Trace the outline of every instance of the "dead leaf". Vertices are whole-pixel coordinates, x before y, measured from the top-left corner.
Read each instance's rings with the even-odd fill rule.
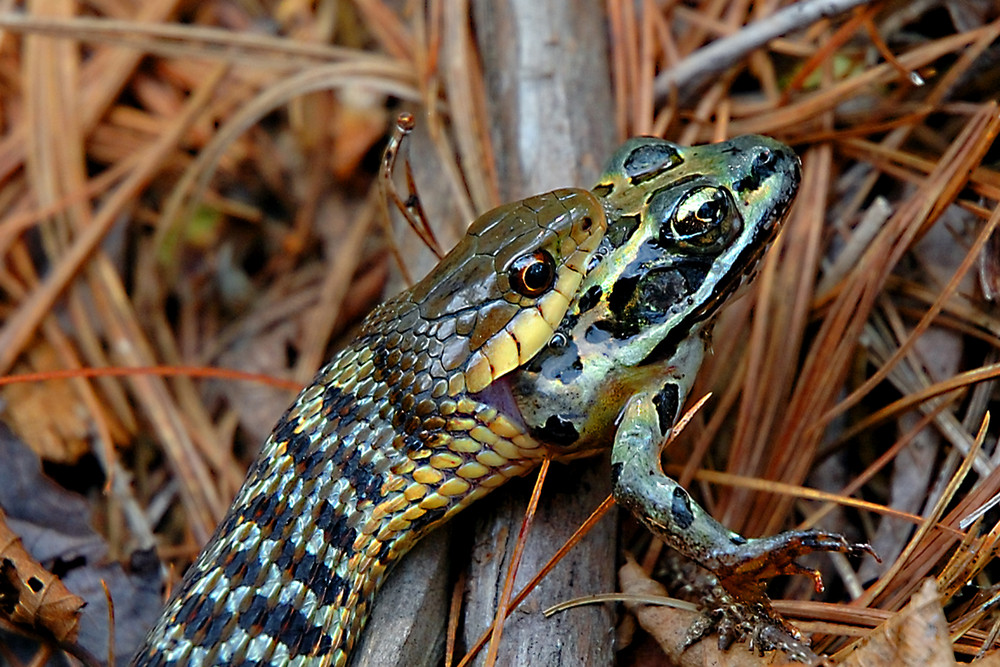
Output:
[[[636,617],[639,623],[658,643],[668,658],[670,664],[686,667],[724,666],[729,667],[754,667],[787,663],[776,651],[760,656],[748,650],[745,644],[736,645],[727,650],[720,649],[714,635],[684,650],[684,642],[687,631],[699,617],[698,613],[665,606],[655,606],[626,602],[626,606]],[[666,589],[649,577],[635,561],[630,558],[618,571],[622,592],[628,595],[667,597]]]
[[[872,667],[878,665],[892,665],[920,667],[956,665],[949,633],[948,624],[943,612],[936,584],[928,578],[906,607],[857,643],[858,648],[841,663],[847,667]]]
[[[24,548],[20,539],[8,526],[4,512],[0,508],[0,612],[16,624],[29,627],[35,631],[55,637],[60,643],[75,640],[79,630],[79,614],[85,603],[83,599],[71,593],[59,579],[36,562]]]
[[[4,387],[2,395],[8,406],[6,413],[15,432],[43,459],[56,462],[72,464],[89,451],[88,437],[90,430],[85,409],[69,380],[52,380],[38,383],[17,383]],[[52,348],[41,341],[27,351],[28,363],[20,363],[13,368],[14,373],[40,372],[60,369],[64,367]],[[62,406],[57,410],[52,410],[53,405]]]
[[[64,586],[76,600],[86,600],[87,606],[80,612],[75,648],[64,644],[60,648],[80,650],[94,656],[108,656],[109,618],[105,585],[110,592],[115,608],[114,652],[117,664],[125,666],[159,612],[162,601],[161,569],[156,555],[150,551],[135,551],[126,566],[108,559],[106,542],[88,525],[93,508],[86,498],[60,487],[42,473],[40,459],[0,421],[0,511],[6,512],[6,529],[20,538],[19,544],[34,563],[46,568],[45,574],[59,577],[58,585]],[[21,600],[18,586],[8,583],[13,577],[27,583],[30,571],[0,567],[0,609],[10,609]],[[38,649],[18,641],[24,651],[14,650],[14,655],[25,664],[31,663]],[[0,633],[0,644],[9,648],[15,644],[10,633]],[[7,542],[0,534],[0,566],[5,562],[3,549]],[[20,613],[29,620],[33,612],[25,607]],[[39,606],[36,612],[40,615],[50,611]],[[41,603],[48,604],[57,600],[46,598]],[[54,632],[48,632],[54,639],[60,639]],[[49,580],[39,577],[42,584]]]

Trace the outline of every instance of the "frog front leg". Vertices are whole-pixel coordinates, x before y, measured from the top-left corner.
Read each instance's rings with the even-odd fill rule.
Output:
[[[760,650],[785,649],[794,659],[809,660],[814,656],[800,641],[800,634],[784,622],[772,608],[765,592],[766,580],[781,574],[803,574],[813,577],[818,591],[823,590],[819,573],[796,563],[795,559],[808,553],[819,551],[846,553],[872,552],[870,545],[849,543],[842,535],[817,530],[789,531],[763,538],[748,538],[727,529],[693,501],[685,489],[662,472],[660,454],[674,419],[658,411],[653,393],[644,392],[633,396],[627,403],[617,430],[612,451],[614,497],[652,532],[683,555],[693,560],[714,574],[725,593],[715,595],[714,605],[706,611],[708,618],[698,622],[688,631],[687,646],[713,631],[720,632],[720,645],[725,646],[737,639],[748,637],[752,646]],[[672,393],[669,385],[659,392]]]

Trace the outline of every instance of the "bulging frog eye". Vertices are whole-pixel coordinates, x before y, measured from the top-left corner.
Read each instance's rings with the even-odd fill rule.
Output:
[[[556,263],[550,253],[544,250],[538,250],[532,253],[520,256],[511,263],[508,269],[508,274],[511,285],[516,292],[527,297],[535,297],[539,296],[551,288],[555,281],[556,273]]]
[[[670,240],[684,248],[699,250],[710,250],[719,248],[728,244],[739,230],[739,218],[735,213],[733,201],[727,191],[717,187],[706,186],[692,190],[681,198],[670,221]]]

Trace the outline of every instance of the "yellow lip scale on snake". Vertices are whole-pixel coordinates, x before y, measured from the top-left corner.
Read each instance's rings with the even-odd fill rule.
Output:
[[[714,314],[750,277],[778,229],[799,185],[799,160],[788,147],[765,137],[747,136],[711,146],[685,147],[651,137],[628,140],[612,158],[594,189],[562,189],[502,206],[477,218],[459,244],[419,283],[372,311],[356,339],[325,366],[282,417],[257,458],[225,519],[189,571],[132,664],[142,665],[345,665],[388,567],[411,548],[419,538],[512,477],[528,473],[546,456],[566,456],[611,447],[616,499],[670,544],[716,573],[737,602],[763,588],[750,578],[799,571],[791,559],[810,550],[852,551],[858,548],[835,535],[812,531],[749,540],[719,525],[659,469],[659,446],[677,418],[704,354]]]

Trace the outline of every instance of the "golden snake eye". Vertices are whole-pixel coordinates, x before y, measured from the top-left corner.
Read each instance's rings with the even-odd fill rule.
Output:
[[[549,289],[554,284],[556,273],[556,264],[551,254],[544,250],[538,250],[533,253],[516,258],[510,265],[508,271],[510,283],[514,290],[525,297],[537,297]]]

